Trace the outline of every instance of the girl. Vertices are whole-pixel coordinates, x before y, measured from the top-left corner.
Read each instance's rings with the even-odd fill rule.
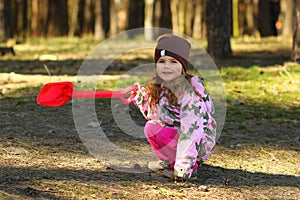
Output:
[[[187,179],[194,175],[200,163],[204,162],[209,156],[215,144],[216,134],[216,123],[211,115],[213,112],[213,104],[209,95],[203,85],[202,80],[198,77],[187,74],[189,57],[191,45],[188,41],[180,37],[170,34],[164,34],[157,39],[157,45],[155,49],[154,58],[156,72],[156,76],[147,84],[146,88],[139,86],[139,90],[134,95],[134,103],[140,110],[148,121],[145,126],[144,131],[146,138],[151,145],[159,161],[153,161],[148,163],[148,168],[154,171],[163,170],[163,174],[173,179],[181,178]]]

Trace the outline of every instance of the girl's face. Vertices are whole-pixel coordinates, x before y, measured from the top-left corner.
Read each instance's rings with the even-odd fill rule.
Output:
[[[163,81],[168,82],[174,80],[179,77],[182,73],[183,69],[182,65],[179,61],[174,58],[170,56],[163,56],[158,59],[156,67],[157,74]]]

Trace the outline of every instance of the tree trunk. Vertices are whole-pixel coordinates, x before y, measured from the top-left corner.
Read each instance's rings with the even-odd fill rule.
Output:
[[[27,9],[28,5],[27,0],[23,0],[22,4],[23,4],[21,8],[22,10],[22,17],[21,22],[22,20],[21,33],[20,31],[19,36],[22,36],[20,37],[25,38],[26,36],[26,30],[28,25],[27,22]]]
[[[128,15],[129,7],[129,0],[121,0],[123,1],[117,0],[118,2],[117,7],[118,5],[118,32],[124,31],[127,30],[128,24],[128,19],[129,13]]]
[[[186,21],[185,20],[185,16],[187,1],[185,0],[171,0],[171,6],[172,24],[172,30],[174,30],[176,32],[185,33],[185,25]],[[190,1],[189,3],[191,3]]]
[[[293,25],[294,29],[293,40],[292,59],[292,60],[298,62],[300,65],[300,0],[294,0],[294,4],[293,21]]]
[[[109,35],[113,35],[117,34],[118,30],[118,13],[117,6],[115,2],[115,0],[111,0],[110,9],[110,22]]]
[[[38,37],[40,35],[41,27],[42,29],[40,22],[39,4],[39,0],[32,0],[32,10],[31,27],[31,34],[32,32],[31,36],[34,37]]]
[[[193,32],[193,38],[197,39],[204,38],[206,33],[205,26],[206,26],[205,21],[205,13],[206,1],[200,0],[195,0],[195,10],[194,15]]]
[[[5,0],[0,0],[0,42],[5,40],[6,39],[7,39],[6,29],[5,22]]]
[[[11,14],[10,18],[11,20],[11,28],[12,32],[11,33],[13,37],[18,37],[19,33],[22,32],[23,24],[22,26],[23,20],[23,9],[22,9],[24,6],[24,0],[20,0],[18,1],[11,1]]]
[[[206,38],[207,36],[207,29],[206,20],[207,22],[206,17],[206,2],[208,1],[201,1],[201,11],[202,15],[201,28],[201,32],[202,38]]]
[[[172,18],[169,16],[173,15],[171,13],[170,0],[161,0],[161,12],[160,23],[159,27],[170,29],[172,29]]]
[[[227,57],[231,56],[230,34],[228,13],[228,1],[222,0],[216,0],[212,1],[207,1],[206,7],[207,41],[208,44],[207,49],[208,53],[214,58],[221,59],[227,58]]]
[[[243,33],[243,34],[247,34],[251,36],[258,36],[257,18],[258,8],[258,0],[246,0],[245,3],[246,10],[245,11],[246,27]]]
[[[143,27],[144,25],[145,17],[144,19],[145,11],[145,5],[144,1],[138,0],[131,0],[129,1],[128,10],[128,29],[133,29]],[[128,36],[129,38],[133,38],[136,34],[142,34],[135,31],[131,31]]]
[[[186,21],[184,22],[185,26],[185,34],[186,34],[191,37],[192,35],[192,25],[194,24],[192,24],[195,12],[194,8],[195,6],[194,1],[191,1],[186,3],[185,18]]]
[[[162,0],[155,0],[154,3],[154,22],[153,20],[154,27],[160,27],[160,20],[162,17],[162,11],[163,13],[162,6]]]
[[[78,25],[78,21],[79,7],[80,3],[79,0],[68,0],[68,4],[69,8],[68,7],[69,13],[69,28],[68,37],[74,37],[77,30]]]
[[[271,14],[271,0],[259,0],[259,4],[258,21],[258,27],[261,37],[271,36],[275,35],[271,24],[272,19]]]
[[[28,0],[27,2],[28,8],[27,12],[28,20],[29,23],[28,24],[30,30],[29,33],[31,37],[36,37],[45,36],[47,33],[48,24],[47,23],[49,11],[48,8],[48,1],[46,0]]]
[[[172,25],[172,30],[176,32],[179,32],[179,23],[178,25],[179,17],[178,15],[179,11],[178,6],[179,0],[171,0],[170,6],[171,8]]]
[[[145,5],[144,1],[138,0],[131,0],[129,1],[128,10],[128,15],[129,13],[128,20],[128,29],[130,29],[142,27],[144,26],[144,15]]]
[[[267,0],[259,0],[259,5],[258,3],[259,8],[258,15],[258,26],[261,37],[272,36],[276,36],[278,35],[276,27],[276,23],[279,15],[280,8],[279,3],[279,1]]]
[[[281,14],[280,15],[280,20],[282,27],[278,27],[281,28],[281,34],[284,36],[291,36],[293,33],[293,13],[292,11],[294,7],[294,1],[292,0],[281,0],[280,5]]]
[[[101,4],[102,4],[102,12],[103,16],[102,14],[103,20],[103,27],[105,34],[105,38],[109,37],[108,36],[109,29],[110,25],[110,4],[111,0],[103,0]]]
[[[195,39],[200,39],[201,37],[201,23],[202,19],[201,6],[201,0],[195,0],[195,10],[194,17],[193,32],[192,37]]]
[[[97,40],[101,40],[105,38],[105,35],[103,27],[102,11],[102,7],[101,2],[103,0],[96,0],[95,3],[95,24],[94,39]]]
[[[32,0],[27,0],[27,6],[26,21],[27,26],[26,29],[26,35],[27,37],[31,37],[31,27],[32,11]]]
[[[185,20],[186,4],[187,4],[186,0],[181,0],[179,1],[178,10],[179,10],[178,17],[178,24],[179,32],[183,34],[185,33],[185,23],[188,23]]]
[[[83,17],[83,33],[84,35],[88,35],[93,33],[93,19],[92,12],[93,14],[93,10],[92,6],[93,8],[92,0],[84,0]]]
[[[119,1],[121,0],[113,0],[111,1],[110,10],[110,35],[114,35],[122,31],[124,31],[126,30],[128,25],[128,21],[129,1],[127,0]]]
[[[10,28],[10,2],[11,4],[10,0],[0,0],[0,41],[4,41],[11,37]]]
[[[232,0],[232,25],[233,33],[233,37],[238,37],[239,35],[239,4],[238,0]]]
[[[145,0],[145,23],[144,25],[146,29],[145,30],[145,39],[146,41],[150,41],[154,39],[154,33],[152,28],[153,26],[153,12],[154,0]]]
[[[48,0],[48,9],[47,32],[47,36],[63,36],[68,34],[68,24],[67,5],[67,0]]]

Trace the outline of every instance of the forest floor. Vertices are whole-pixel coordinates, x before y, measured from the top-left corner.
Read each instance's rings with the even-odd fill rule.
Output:
[[[284,75],[280,69],[290,58],[290,43],[271,38],[263,41],[233,41],[234,56],[230,59],[216,61],[217,65],[224,67],[222,71],[227,95],[227,115],[222,134],[211,156],[198,172],[198,180],[175,183],[158,173],[127,173],[107,167],[101,159],[97,159],[88,152],[77,132],[74,123],[71,103],[55,108],[43,107],[36,103],[37,94],[44,83],[58,81],[74,81],[76,73],[84,58],[95,44],[73,42],[74,46],[68,46],[69,42],[62,40],[48,41],[16,45],[16,56],[6,55],[1,58],[0,65],[0,199],[167,199],[300,199],[300,97],[298,88],[300,87],[300,66],[293,67]],[[139,144],[131,143],[115,123],[110,99],[95,102],[98,117],[104,132],[108,135],[113,132],[117,138],[116,144],[127,142],[133,146],[150,146],[144,139]],[[132,63],[142,60],[121,61],[113,70],[106,73],[107,80],[119,78],[118,71],[127,71]],[[250,97],[256,95],[256,90],[262,90],[268,95],[258,104],[253,104]],[[138,124],[146,123],[138,111],[131,107],[131,115]],[[38,57],[45,54],[60,55],[58,59],[44,61]],[[259,72],[256,76],[266,76],[264,81],[247,72],[254,73]],[[274,82],[269,86],[265,80],[271,81],[275,78],[279,85]],[[82,48],[79,53],[71,52],[78,47]],[[53,76],[48,76],[44,63]],[[66,48],[60,52],[50,49]],[[252,84],[257,88],[247,89]],[[260,83],[264,84],[263,89]]]

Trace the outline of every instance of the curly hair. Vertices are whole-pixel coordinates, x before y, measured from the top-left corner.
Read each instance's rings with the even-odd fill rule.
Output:
[[[178,105],[178,97],[183,94],[186,90],[195,92],[195,94],[202,98],[201,96],[191,84],[191,81],[192,75],[187,74],[183,76],[179,76],[182,78],[177,78],[177,80],[175,80],[169,83],[164,83],[162,79],[157,75],[151,79],[147,85],[146,86],[146,91],[149,98],[148,99],[151,109],[155,109],[155,105],[159,103],[160,96],[162,91],[164,90],[165,91],[165,95],[168,101],[170,107],[171,106],[172,107]]]

